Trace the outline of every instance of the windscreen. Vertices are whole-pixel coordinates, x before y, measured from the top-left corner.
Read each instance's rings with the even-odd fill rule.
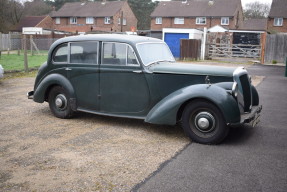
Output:
[[[168,47],[165,43],[142,43],[137,45],[137,48],[144,65],[147,66],[153,63],[163,61],[167,61],[174,62],[175,60],[171,52]]]

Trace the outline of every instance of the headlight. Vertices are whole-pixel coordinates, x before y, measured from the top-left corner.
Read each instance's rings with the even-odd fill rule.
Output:
[[[234,81],[232,88],[232,94],[236,99],[238,95],[238,84],[235,82]]]

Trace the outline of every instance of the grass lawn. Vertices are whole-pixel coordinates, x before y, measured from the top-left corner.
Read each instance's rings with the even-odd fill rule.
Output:
[[[2,54],[0,58],[0,63],[3,67],[5,71],[22,70],[24,70],[24,56],[22,53],[21,55],[13,54],[7,55],[9,54]],[[47,55],[32,55],[34,56],[28,55],[28,67],[31,68],[36,68],[38,67],[47,60]]]

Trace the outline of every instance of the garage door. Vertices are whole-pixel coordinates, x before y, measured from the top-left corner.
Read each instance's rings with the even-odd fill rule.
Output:
[[[172,53],[174,57],[179,58],[180,56],[180,39],[189,39],[189,34],[187,33],[165,33],[165,38],[164,40],[167,44],[171,50]]]

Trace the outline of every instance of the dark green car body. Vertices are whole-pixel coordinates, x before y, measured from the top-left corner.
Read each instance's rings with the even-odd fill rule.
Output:
[[[59,94],[57,107],[66,102],[65,107],[70,107],[72,111],[80,111],[103,115],[142,119],[147,123],[174,125],[181,119],[186,106],[193,101],[201,100],[210,103],[220,110],[224,118],[224,123],[229,126],[252,122],[257,123],[257,117],[261,110],[258,94],[254,86],[252,86],[247,72],[244,68],[238,68],[207,66],[175,63],[172,57],[168,56],[169,60],[165,60],[166,58],[153,61],[148,51],[157,52],[154,57],[168,53],[158,49],[167,47],[165,43],[157,39],[145,37],[121,35],[87,35],[63,38],[57,41],[50,48],[47,62],[42,65],[35,80],[34,91],[28,92],[28,97],[39,103],[49,100],[49,92],[56,86],[63,88],[68,96],[66,99],[60,99],[64,94]],[[88,54],[85,49],[90,51]],[[149,59],[153,62],[148,63]]]

